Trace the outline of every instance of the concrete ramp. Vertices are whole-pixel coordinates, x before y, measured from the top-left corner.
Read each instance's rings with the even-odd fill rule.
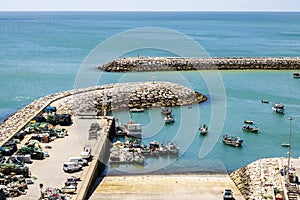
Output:
[[[224,189],[232,189],[235,200],[243,200],[243,197],[233,182],[227,174],[207,175],[197,175],[194,174],[190,175],[154,175],[120,176],[106,176],[90,198],[91,200],[108,199],[113,199],[115,200],[120,199],[124,200],[141,199],[153,199],[157,200],[164,199],[180,200],[185,199],[209,200],[210,199],[223,199],[223,195],[222,193]]]

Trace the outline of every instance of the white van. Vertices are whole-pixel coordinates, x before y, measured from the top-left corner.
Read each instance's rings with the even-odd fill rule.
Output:
[[[87,160],[80,157],[70,157],[69,161],[72,162],[74,162],[82,166],[87,166],[88,165],[88,161]]]
[[[80,171],[82,169],[82,165],[79,164],[75,162],[65,162],[63,165],[63,169],[65,172],[69,172]]]

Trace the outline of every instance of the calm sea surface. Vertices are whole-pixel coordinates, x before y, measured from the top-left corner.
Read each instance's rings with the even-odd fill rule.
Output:
[[[185,34],[198,42],[208,53],[212,57],[299,57],[300,51],[300,13],[273,13],[205,12],[201,13],[171,12],[60,12],[0,12],[0,115],[0,122],[20,108],[45,95],[73,88],[77,72],[87,56],[99,43],[116,34],[133,28],[154,27],[168,28]],[[164,169],[170,172],[202,172],[231,171],[259,158],[265,157],[286,156],[287,149],[280,146],[288,139],[289,129],[289,116],[300,116],[300,81],[292,78],[292,71],[226,71],[221,74],[226,93],[226,116],[222,133],[211,133],[206,137],[202,137],[197,134],[197,126],[205,122],[210,124],[212,103],[218,104],[218,95],[204,103],[191,108],[183,107],[173,109],[176,120],[175,124],[171,126],[164,126],[158,110],[150,110],[146,112],[132,115],[133,119],[143,124],[145,135],[144,141],[147,143],[153,140],[163,141],[174,140],[179,146],[183,147],[179,158],[149,159],[144,167],[121,166],[118,170],[112,169],[115,174],[119,171],[144,172]],[[182,83],[184,79],[196,90],[210,97],[205,81],[201,78],[206,72],[160,72],[162,73],[114,74],[104,73],[98,84],[133,81],[149,81],[154,74],[158,80]],[[300,119],[295,118],[292,123],[293,130],[292,139],[292,156],[299,156],[300,150]],[[221,134],[230,134],[239,135],[244,141],[243,147],[238,149],[223,145],[221,139]],[[271,102],[282,102],[287,106],[286,114],[282,116],[272,112],[270,104],[262,104],[260,99],[267,99]],[[245,119],[254,120],[260,129],[260,134],[242,133],[241,128]],[[173,56],[171,53],[150,49],[138,50],[139,56]],[[124,124],[130,117],[128,113],[114,113]],[[200,151],[201,147],[211,149],[202,159]],[[125,56],[137,56],[137,51],[133,51]],[[192,120],[197,120],[196,125],[191,126]],[[216,139],[208,141],[209,136]],[[92,69],[95,73],[99,73],[96,69]],[[195,116],[196,110],[199,115]]]

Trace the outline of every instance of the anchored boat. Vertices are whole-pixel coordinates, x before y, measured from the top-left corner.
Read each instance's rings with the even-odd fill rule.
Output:
[[[172,115],[171,114],[167,115],[164,119],[165,123],[168,124],[173,124],[175,120],[174,119]]]
[[[293,78],[300,78],[300,73],[296,72],[294,73],[293,74]]]
[[[172,112],[173,111],[166,107],[161,107],[161,113],[164,115],[170,115]]]
[[[256,133],[258,133],[259,129],[257,127],[253,128],[255,127],[251,127],[248,125],[244,125],[242,129],[244,131]]]
[[[144,109],[142,108],[133,108],[129,110],[131,111],[129,112],[136,112],[134,113],[139,112],[144,112]]]
[[[284,109],[285,109],[283,104],[277,103],[276,103],[272,106],[272,110],[276,112],[277,113],[284,114]]]
[[[224,135],[223,138],[223,142],[227,145],[236,147],[240,147],[242,145],[243,141],[242,139],[239,138],[241,137],[233,136]]]
[[[244,123],[247,124],[254,124],[254,121],[250,120],[244,120]]]
[[[290,145],[290,143],[289,142],[286,142],[281,144],[283,147],[289,147]]]
[[[205,124],[203,124],[203,126],[199,128],[201,136],[202,135],[207,135],[208,131],[208,126]]]

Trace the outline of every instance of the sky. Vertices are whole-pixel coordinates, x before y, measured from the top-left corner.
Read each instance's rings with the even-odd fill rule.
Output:
[[[300,11],[300,0],[109,0],[105,1],[101,0],[0,0],[0,11]]]

